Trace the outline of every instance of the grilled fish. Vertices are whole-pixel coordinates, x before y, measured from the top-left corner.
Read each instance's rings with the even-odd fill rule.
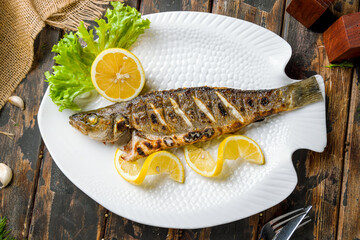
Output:
[[[121,102],[95,110],[77,113],[70,117],[70,124],[93,139],[105,142],[115,142],[126,133],[130,131],[132,138],[124,148],[122,158],[128,161],[135,160],[160,150],[182,146],[212,139],[221,135],[235,132],[251,123],[255,122],[277,113],[296,109],[323,99],[315,76],[277,89],[263,90],[254,90],[248,91],[226,88],[199,87],[150,92],[126,102]]]

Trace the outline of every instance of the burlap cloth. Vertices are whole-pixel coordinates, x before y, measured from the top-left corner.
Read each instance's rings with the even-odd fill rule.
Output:
[[[46,24],[67,30],[75,30],[78,26],[80,21],[91,20],[101,17],[109,2],[105,0],[0,0],[0,110],[4,105],[8,98],[28,72],[31,67],[33,59],[33,47],[34,41],[37,35]]]

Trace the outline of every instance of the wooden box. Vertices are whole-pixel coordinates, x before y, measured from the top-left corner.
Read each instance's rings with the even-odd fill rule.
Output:
[[[328,8],[334,1],[335,0],[292,0],[288,7],[287,7],[286,11],[298,21],[306,27],[309,28],[313,25]]]
[[[325,31],[323,35],[324,43],[328,57],[330,62],[336,62],[355,57],[360,56],[360,12],[356,12],[358,13],[349,14],[341,17],[332,25]]]

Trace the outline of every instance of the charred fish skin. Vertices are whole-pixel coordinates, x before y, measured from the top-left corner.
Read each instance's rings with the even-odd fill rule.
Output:
[[[221,135],[235,132],[247,125],[258,120],[275,113],[285,111],[287,106],[289,106],[280,89],[256,91],[247,91],[225,88],[200,87],[198,88],[180,89],[167,91],[155,92],[151,94],[151,98],[162,99],[163,105],[156,105],[159,107],[146,112],[150,116],[153,114],[146,123],[149,127],[138,129],[132,126],[136,130],[136,135],[129,144],[125,147],[124,152],[123,159],[131,161],[150,154],[156,151],[176,147],[192,144],[197,142],[210,140]],[[154,111],[161,112],[157,116]]]
[[[133,110],[131,116],[125,116],[132,119],[131,123],[131,128],[146,134],[159,136],[186,133],[201,130],[208,128],[220,128],[237,123],[242,125],[246,125],[251,122],[261,119],[271,114],[283,111],[289,105],[280,90],[245,91],[234,89],[222,88],[199,87],[195,88],[181,89],[157,92],[142,97],[139,102],[146,102],[147,107],[143,115],[147,115],[147,121],[142,121],[135,113],[139,108],[138,104],[132,104]],[[140,127],[137,122],[143,122]]]
[[[97,140],[104,141],[116,141],[124,132],[131,131],[133,138],[124,148],[122,158],[129,161],[135,160],[160,150],[182,146],[212,139],[223,134],[232,133],[250,124],[266,117],[280,112],[289,111],[305,106],[323,99],[315,76],[307,79],[277,89],[263,90],[253,90],[249,91],[227,88],[200,87],[150,92],[127,102],[119,103],[100,109],[76,114],[70,117],[70,123],[82,132]],[[98,120],[95,125],[89,121],[94,113]]]

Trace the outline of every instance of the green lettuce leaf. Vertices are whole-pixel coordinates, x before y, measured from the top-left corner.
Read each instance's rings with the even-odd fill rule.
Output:
[[[150,21],[141,18],[141,14],[134,8],[126,6],[119,2],[112,2],[113,9],[108,9],[105,15],[107,21],[100,19],[94,20],[99,26],[94,28],[98,38],[95,42],[93,30],[88,31],[82,21],[77,31],[74,35],[73,33],[65,34],[64,38],[60,40],[58,44],[53,47],[52,51],[58,54],[54,57],[56,65],[53,66],[53,73],[45,72],[46,80],[49,84],[50,90],[50,96],[53,102],[59,106],[59,111],[66,109],[77,110],[82,110],[73,102],[75,97],[79,95],[94,89],[90,75],[91,65],[97,55],[102,51],[108,48],[123,48],[128,49],[137,39],[150,25]],[[81,46],[79,39],[81,39],[86,43],[86,47]]]

